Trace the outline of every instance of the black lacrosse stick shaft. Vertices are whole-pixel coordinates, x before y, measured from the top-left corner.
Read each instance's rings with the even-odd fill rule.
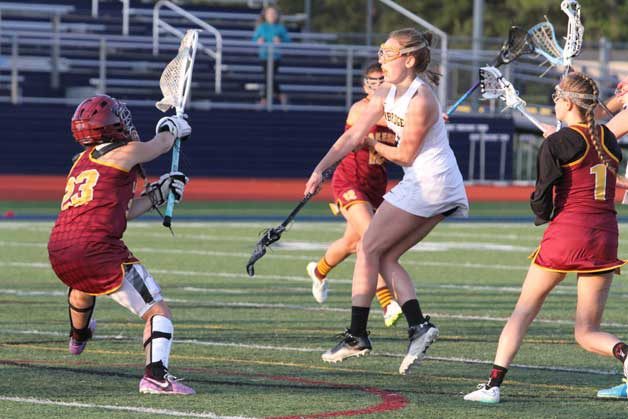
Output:
[[[268,246],[277,241],[281,238],[281,234],[285,231],[287,226],[291,223],[298,213],[314,195],[313,193],[308,193],[297,205],[280,225],[273,228],[264,230],[260,239],[257,243],[249,260],[246,266],[246,269],[249,276],[253,277],[255,273],[254,270],[254,264],[266,254]]]

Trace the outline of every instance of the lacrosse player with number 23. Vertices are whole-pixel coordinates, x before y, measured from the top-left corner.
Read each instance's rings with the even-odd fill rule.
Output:
[[[173,336],[173,327],[170,310],[164,301],[159,287],[148,271],[130,251],[122,240],[128,220],[135,218],[151,209],[163,206],[169,193],[173,193],[177,202],[181,200],[188,178],[181,172],[166,173],[155,182],[147,184],[141,196],[134,197],[134,190],[141,163],[148,162],[169,151],[177,138],[185,139],[191,135],[191,129],[185,118],[174,116],[161,118],[157,124],[155,137],[149,141],[141,142],[133,125],[130,112],[124,104],[107,95],[98,95],[84,100],[77,108],[72,119],[71,127],[74,138],[85,149],[76,158],[69,172],[59,214],[51,233],[48,245],[49,259],[55,273],[68,288],[68,300],[70,324],[69,352],[73,355],[80,355],[94,332],[96,325],[93,315],[97,295],[106,295],[145,321],[143,340],[146,361],[144,375],[139,384],[140,393],[163,394],[195,394],[193,390],[168,372],[168,362]]]

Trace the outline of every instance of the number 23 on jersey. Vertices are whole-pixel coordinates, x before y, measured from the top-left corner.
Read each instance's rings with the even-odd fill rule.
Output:
[[[68,178],[66,185],[64,197],[63,196],[61,207],[61,212],[71,207],[76,207],[84,205],[90,202],[93,198],[93,194],[94,188],[97,183],[99,176],[98,170],[90,169],[79,173],[76,177],[72,176]]]

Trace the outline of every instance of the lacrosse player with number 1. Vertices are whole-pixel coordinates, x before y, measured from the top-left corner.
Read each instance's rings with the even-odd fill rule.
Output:
[[[614,200],[617,171],[622,155],[615,136],[607,126],[595,124],[594,114],[599,102],[599,92],[594,80],[582,73],[569,73],[560,80],[553,95],[556,117],[567,125],[544,140],[539,150],[536,186],[531,198],[531,206],[536,216],[535,225],[549,224],[537,249],[531,256],[532,260],[515,307],[501,333],[492,369],[487,383],[480,384],[477,390],[465,395],[464,400],[491,403],[500,402],[500,387],[530,325],[537,315],[550,292],[565,279],[567,273],[572,272],[577,275],[577,298],[574,335],[578,344],[587,351],[616,358],[623,363],[624,373],[628,378],[628,346],[617,337],[601,330],[601,321],[614,273],[627,262],[618,258],[618,226]],[[626,398],[626,383],[598,392],[598,397],[613,398]]]

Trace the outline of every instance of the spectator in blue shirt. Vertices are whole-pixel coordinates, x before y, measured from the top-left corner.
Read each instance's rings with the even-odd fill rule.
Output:
[[[279,21],[280,15],[278,8],[275,6],[268,6],[262,12],[259,19],[258,24],[253,35],[252,40],[261,46],[259,50],[259,56],[265,76],[267,74],[268,56],[268,48],[266,45],[271,44],[278,45],[283,42],[290,42],[290,38],[284,25]],[[281,103],[285,104],[287,100],[286,96],[280,92],[279,85],[276,80],[276,76],[281,57],[279,48],[273,48],[273,61],[272,74],[274,82],[273,85],[273,95],[278,96]],[[261,92],[261,104],[266,104],[265,92]]]

